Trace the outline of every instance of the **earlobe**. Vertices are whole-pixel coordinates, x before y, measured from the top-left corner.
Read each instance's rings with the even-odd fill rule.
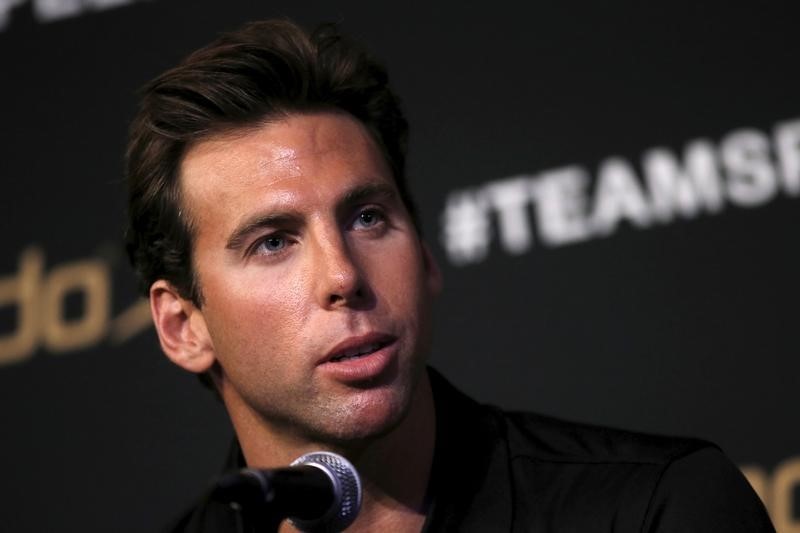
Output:
[[[183,298],[171,284],[164,280],[158,280],[150,287],[150,305],[154,323],[157,331],[162,349],[170,360],[177,365],[193,373],[201,373],[207,371],[213,365],[215,358],[213,347],[202,313],[191,301]]]

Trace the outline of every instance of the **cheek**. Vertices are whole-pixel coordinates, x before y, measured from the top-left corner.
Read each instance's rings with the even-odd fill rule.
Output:
[[[383,299],[407,314],[409,319],[415,319],[418,312],[426,307],[429,299],[427,293],[427,283],[424,266],[421,256],[413,242],[407,241],[400,247],[395,247],[390,254],[382,255],[383,259],[372,263],[370,280],[378,296],[379,301]],[[384,257],[392,257],[388,261]]]
[[[243,356],[252,352],[258,356],[278,352],[284,352],[302,336],[307,313],[303,282],[297,276],[277,275],[254,268],[252,274],[239,276],[225,275],[217,277],[218,283],[208,283],[204,288],[206,303],[207,323],[219,357],[224,360],[232,353]]]

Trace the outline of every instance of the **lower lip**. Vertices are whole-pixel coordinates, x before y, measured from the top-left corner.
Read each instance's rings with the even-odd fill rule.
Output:
[[[320,365],[319,369],[332,378],[342,382],[357,382],[375,379],[385,372],[390,365],[395,355],[397,347],[397,342],[395,341],[390,344],[383,347],[369,354],[354,358],[338,361],[328,361]]]

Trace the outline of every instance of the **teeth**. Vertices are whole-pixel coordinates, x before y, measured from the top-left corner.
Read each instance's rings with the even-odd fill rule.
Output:
[[[360,347],[352,349],[344,352],[343,354],[332,359],[334,361],[341,361],[356,358],[369,353],[373,352],[381,347],[381,343],[374,343]]]

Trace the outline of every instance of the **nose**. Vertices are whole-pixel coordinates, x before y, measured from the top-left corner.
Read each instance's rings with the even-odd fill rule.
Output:
[[[341,307],[358,307],[364,304],[369,298],[369,291],[363,275],[345,238],[339,232],[320,236],[316,243],[316,248],[312,262],[313,275],[316,281],[316,290],[318,302],[323,308],[330,309]]]

